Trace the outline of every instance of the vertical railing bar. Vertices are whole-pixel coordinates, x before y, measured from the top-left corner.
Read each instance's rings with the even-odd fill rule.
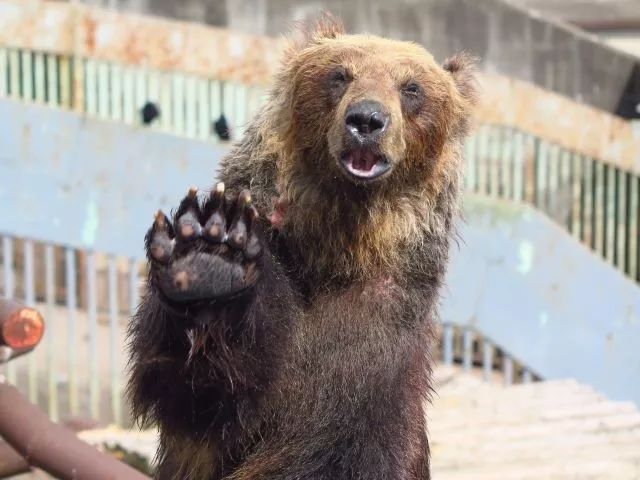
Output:
[[[599,225],[601,225],[600,221],[600,215],[601,209],[599,208],[600,202],[598,202],[599,194],[602,189],[601,181],[599,181],[601,176],[600,165],[595,159],[590,159],[592,167],[592,173],[591,182],[592,180],[591,201],[591,248],[597,252],[601,237],[599,234],[600,230]]]
[[[109,93],[111,102],[110,117],[114,120],[123,121],[123,90],[122,86],[123,80],[123,66],[116,64],[109,64],[109,80],[110,88]]]
[[[14,49],[9,51],[9,84],[10,96],[15,99],[19,99],[21,97],[20,86],[20,56],[18,51]]]
[[[24,252],[24,280],[25,304],[32,307],[36,307],[34,268],[34,242],[30,239],[26,239],[23,244]],[[33,350],[28,357],[28,392],[29,398],[32,403],[37,403],[38,391],[37,364],[37,350]]]
[[[34,72],[35,100],[40,103],[44,105],[46,98],[46,80],[45,65],[46,59],[44,54],[40,52],[36,52],[34,56]]]
[[[502,128],[498,126],[494,126],[492,129],[492,140],[490,150],[490,159],[491,169],[489,174],[490,178],[489,183],[490,184],[489,195],[493,197],[497,197],[501,196],[502,188],[501,182],[502,178],[502,173],[501,150],[504,146],[503,141]]]
[[[560,162],[560,153],[558,145],[553,144],[548,151],[548,155],[547,204],[548,217],[557,222],[559,221],[559,216],[560,200],[559,196]]]
[[[473,337],[473,333],[471,329],[465,328],[463,332],[463,370],[470,373],[472,365],[472,357]]]
[[[92,116],[97,116],[98,112],[98,84],[96,76],[96,66],[95,61],[91,59],[87,59],[84,63],[86,73],[85,78],[86,88],[85,86],[86,113]],[[83,63],[81,59],[79,63]]]
[[[466,166],[465,171],[466,176],[465,181],[466,189],[471,192],[475,191],[476,179],[476,169],[475,171],[476,161],[475,157],[476,149],[476,135],[474,134],[468,138],[465,147]]]
[[[48,409],[49,417],[54,421],[58,421],[59,415],[57,383],[57,370],[56,353],[54,342],[55,335],[59,334],[57,331],[57,323],[55,315],[55,253],[53,245],[47,244],[45,247],[45,278],[46,326],[45,332],[46,336],[46,351],[48,378]]]
[[[524,384],[528,384],[532,382],[533,378],[532,374],[530,370],[525,368],[522,373],[522,383]]]
[[[493,372],[493,361],[494,349],[493,345],[490,341],[485,339],[483,342],[483,377],[485,381],[489,382],[492,380]]]
[[[185,85],[185,132],[188,137],[197,137],[198,133],[197,112],[198,114],[197,95],[197,87],[196,78],[191,75],[186,78]]]
[[[635,279],[634,257],[635,258],[633,247],[634,236],[637,235],[635,227],[634,214],[635,210],[634,179],[634,174],[631,172],[625,172],[626,192],[626,210],[625,221],[626,225],[625,240],[625,271],[631,278]]]
[[[610,165],[605,165],[605,169],[608,171],[607,180],[607,190],[608,192],[606,201],[607,213],[606,217],[607,229],[607,234],[605,238],[605,257],[608,262],[613,265],[615,264],[617,233],[618,224],[617,223],[618,216],[617,207],[617,199],[619,186],[617,182],[618,177],[617,173],[617,169]]]
[[[134,83],[132,68],[128,66],[123,68],[123,119],[126,124],[131,125],[135,123],[136,115],[137,114],[135,102]]]
[[[34,97],[33,86],[33,56],[32,52],[24,49],[21,53],[22,77],[22,95],[23,99],[29,101],[33,101]]]
[[[119,320],[118,297],[117,291],[118,285],[118,279],[117,262],[115,257],[110,256],[108,259],[108,290],[109,310],[110,350],[111,402],[113,419],[116,425],[121,425],[121,391],[120,387],[119,350],[120,343],[119,338]]]
[[[235,139],[241,138],[244,134],[247,122],[246,112],[247,96],[247,87],[244,85],[237,85],[235,89],[234,108],[234,115],[235,117],[234,122],[236,133]]]
[[[624,172],[615,167],[615,194],[614,198],[615,218],[614,222],[615,230],[613,256],[613,263],[617,268],[626,273],[625,243],[626,237],[626,180]]]
[[[132,257],[129,261],[129,298],[130,308],[129,306],[130,315],[133,316],[136,312],[139,300],[139,295],[140,280],[138,268],[138,260]]]
[[[65,250],[66,301],[68,317],[68,323],[69,385],[69,407],[72,415],[76,415],[79,410],[78,369],[78,338],[77,334],[78,330],[77,318],[76,271],[75,251],[68,246]]]
[[[173,119],[172,132],[179,134],[183,134],[185,125],[185,84],[183,75],[179,74],[172,75],[173,81]]]
[[[160,77],[160,94],[161,126],[163,130],[168,131],[172,128],[173,123],[172,102],[172,97],[173,87],[170,75],[165,74]]]
[[[208,139],[210,136],[212,123],[213,119],[209,117],[210,105],[208,82],[206,79],[199,79],[197,84],[198,88],[198,137],[202,139]]]
[[[210,117],[212,122],[217,121],[222,113],[222,93],[221,86],[220,82],[214,80],[210,82],[209,87],[210,93],[209,97],[210,105]],[[218,143],[219,139],[215,135],[211,138]]]
[[[144,70],[139,68],[134,71],[135,73],[135,108],[137,117],[136,123],[141,123],[141,116],[140,114],[141,110],[148,100],[147,83],[147,72]],[[161,109],[161,115],[160,120],[162,120],[167,113],[165,113],[164,109]]]
[[[60,105],[69,108],[74,107],[76,113],[83,113],[87,110],[84,104],[84,65],[80,57],[74,60],[66,56],[62,56],[59,61],[59,87],[60,91],[59,96]]]
[[[9,71],[8,64],[9,60],[7,48],[0,48],[0,97],[7,97],[9,94],[9,87],[8,83]]]
[[[111,118],[110,105],[110,97],[112,93],[111,88],[108,64],[104,61],[98,62],[98,113],[101,119],[106,119]]]
[[[513,384],[513,359],[506,353],[503,358],[503,368],[504,382],[505,386],[509,386]]]
[[[635,258],[634,266],[635,270],[635,280],[640,282],[640,176],[634,177],[635,191],[634,199],[635,215],[635,235],[631,238],[636,242],[634,250]]]
[[[454,330],[452,324],[444,324],[443,327],[443,361],[444,365],[449,366],[453,366],[453,352],[454,334]]]
[[[504,126],[502,129],[501,142],[501,166],[500,187],[499,194],[501,198],[508,199],[513,198],[513,164],[512,159],[513,143],[514,139],[513,130]]]
[[[522,202],[524,195],[524,186],[523,177],[525,165],[525,159],[524,138],[522,133],[518,131],[514,131],[514,144],[513,167],[513,199],[518,202]]]
[[[47,82],[46,86],[47,90],[47,104],[51,106],[59,106],[60,104],[58,89],[59,87],[59,78],[57,57],[50,53],[47,57],[46,67],[47,71]]]
[[[98,364],[99,352],[98,335],[99,337],[98,326],[97,295],[96,266],[95,263],[95,252],[89,251],[86,255],[87,295],[87,310],[89,341],[88,347],[89,365],[89,396],[90,414],[93,419],[98,419],[100,414],[100,388]]]

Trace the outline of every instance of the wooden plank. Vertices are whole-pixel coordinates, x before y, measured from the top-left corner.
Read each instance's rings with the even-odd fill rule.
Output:
[[[162,74],[160,77],[160,107],[161,113],[160,124],[162,129],[166,131],[170,131],[173,124],[173,110],[172,106],[173,90],[173,84],[170,75],[166,74]]]

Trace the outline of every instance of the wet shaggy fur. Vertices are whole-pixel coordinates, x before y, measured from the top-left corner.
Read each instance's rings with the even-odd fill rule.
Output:
[[[422,480],[429,478],[429,453],[424,412],[430,389],[432,326],[459,207],[462,141],[467,132],[475,95],[472,60],[461,54],[440,66],[421,46],[369,36],[344,34],[338,22],[325,19],[287,50],[269,102],[223,162],[219,175],[231,197],[248,188],[260,217],[252,227],[260,237],[264,251],[256,266],[259,275],[254,285],[232,298],[175,304],[165,298],[156,281],[153,257],[148,291],[131,325],[131,378],[128,390],[135,415],[142,423],[159,425],[161,435],[157,478],[210,480],[293,479]],[[373,148],[387,159],[391,170],[372,182],[350,177],[339,164],[348,142],[344,127],[346,109],[363,99],[379,101],[390,118],[389,126]]]

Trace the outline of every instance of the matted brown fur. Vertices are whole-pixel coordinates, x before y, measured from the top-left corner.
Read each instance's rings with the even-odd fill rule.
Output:
[[[462,172],[461,152],[476,94],[472,59],[462,54],[440,65],[419,45],[364,35],[346,35],[339,23],[328,17],[290,43],[268,103],[222,163],[220,177],[232,195],[249,188],[263,220],[260,226],[266,251],[259,264],[260,278],[250,292],[229,302],[209,303],[198,315],[209,319],[198,335],[202,353],[190,354],[184,331],[196,306],[181,316],[162,306],[163,298],[151,276],[151,290],[131,326],[132,376],[129,389],[136,416],[161,426],[160,478],[207,479],[390,479],[416,480],[429,478],[428,446],[423,408],[430,394],[432,324],[458,215]],[[348,175],[343,164],[349,141],[344,119],[351,107],[364,100],[378,102],[389,120],[374,149],[390,168],[379,178],[369,182]],[[275,207],[277,222],[266,222]]]

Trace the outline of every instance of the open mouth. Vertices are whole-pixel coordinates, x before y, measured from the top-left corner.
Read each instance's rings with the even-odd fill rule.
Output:
[[[389,162],[385,156],[377,154],[368,149],[357,149],[348,152],[343,155],[341,159],[341,164],[350,176],[354,177],[359,180],[372,180],[378,178],[390,170],[391,166]]]

